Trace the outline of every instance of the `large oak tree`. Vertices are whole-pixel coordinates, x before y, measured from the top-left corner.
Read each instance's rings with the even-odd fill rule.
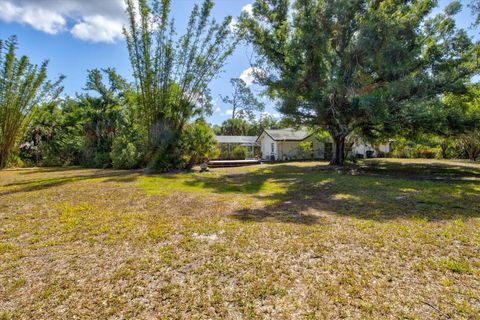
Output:
[[[257,0],[253,6],[253,15],[243,13],[241,23],[246,39],[252,43],[257,55],[253,68],[257,82],[265,86],[269,94],[280,102],[279,110],[299,123],[327,129],[332,137],[335,145],[331,164],[344,164],[345,141],[348,135],[355,131],[367,136],[385,135],[406,128],[414,129],[425,121],[431,121],[422,110],[443,93],[461,91],[465,83],[478,69],[477,58],[478,48],[464,31],[456,29],[453,15],[460,11],[460,4],[455,2],[448,6],[444,12],[432,17],[431,13],[437,2],[432,0],[295,0]]]

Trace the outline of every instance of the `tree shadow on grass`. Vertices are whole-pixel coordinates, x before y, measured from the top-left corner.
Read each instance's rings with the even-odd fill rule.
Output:
[[[261,170],[240,174],[227,175],[223,178],[195,177],[185,183],[206,188],[218,193],[236,193],[252,195],[262,201],[267,200],[268,204],[261,208],[249,208],[236,211],[232,217],[242,221],[273,221],[312,224],[318,223],[324,214],[332,214],[379,221],[385,221],[397,219],[414,219],[440,220],[475,217],[480,217],[480,181],[461,181],[465,177],[479,179],[480,175],[473,172],[466,172],[453,166],[438,173],[427,166],[426,174],[419,168],[414,166],[410,175],[406,175],[408,165],[398,172],[396,167],[385,162],[384,175],[377,171],[373,176],[369,168],[349,168],[345,169],[318,167],[303,168],[292,165],[276,165]],[[446,171],[449,175],[449,180],[440,179]],[[275,190],[269,193],[269,189]]]
[[[42,173],[56,173],[73,171],[78,170],[87,169],[82,167],[74,166],[70,166],[66,167],[36,167],[32,168],[12,169],[8,169],[8,171],[18,171],[20,175],[28,175]]]
[[[363,173],[382,176],[396,177],[400,177],[418,180],[432,180],[455,181],[476,181],[480,182],[480,165],[477,166],[475,163],[461,162],[455,162],[451,161],[447,163],[435,161],[429,162],[425,160],[418,162],[410,162],[388,161],[380,159],[371,159],[360,163],[359,168]]]
[[[11,194],[29,192],[47,189],[78,181],[87,181],[89,180],[106,178],[115,179],[127,178],[136,172],[130,171],[108,170],[102,170],[87,174],[53,178],[35,179],[28,180],[7,184],[3,186],[9,189],[0,192],[0,196],[10,195]]]

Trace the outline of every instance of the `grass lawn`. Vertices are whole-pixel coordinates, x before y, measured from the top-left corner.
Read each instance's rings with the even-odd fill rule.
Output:
[[[147,319],[249,319],[258,318],[281,319],[330,319],[334,318],[377,319],[480,319],[480,165],[467,162],[381,159],[361,162],[354,168],[335,170],[320,162],[289,163],[226,169],[215,169],[208,173],[145,175],[140,171],[97,170],[76,168],[40,168],[0,171],[0,319],[134,318]]]

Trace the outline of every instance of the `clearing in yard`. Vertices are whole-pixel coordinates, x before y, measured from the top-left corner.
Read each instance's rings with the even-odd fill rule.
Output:
[[[0,171],[0,319],[132,318],[147,319],[245,319],[260,318],[283,319],[379,318],[406,319],[480,319],[480,165],[465,162],[413,160],[366,160],[344,170],[333,169],[323,162],[286,163],[237,168],[214,169],[208,173],[145,175],[140,171],[124,171],[71,168],[41,168]]]

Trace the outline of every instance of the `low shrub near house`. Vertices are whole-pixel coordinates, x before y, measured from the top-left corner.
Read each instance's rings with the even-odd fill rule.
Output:
[[[248,152],[246,147],[240,146],[236,146],[232,151],[232,159],[235,160],[243,160],[247,158]]]
[[[230,150],[226,149],[225,149],[221,151],[220,158],[223,160],[242,160],[246,159],[248,155],[248,151],[246,147],[242,146],[237,146]]]
[[[441,153],[441,149],[437,147],[436,148],[421,146],[417,146],[413,149],[412,156],[414,158],[425,158],[429,159],[440,158]]]
[[[298,144],[299,151],[299,155],[304,159],[313,158],[313,142],[311,141],[303,141]]]

